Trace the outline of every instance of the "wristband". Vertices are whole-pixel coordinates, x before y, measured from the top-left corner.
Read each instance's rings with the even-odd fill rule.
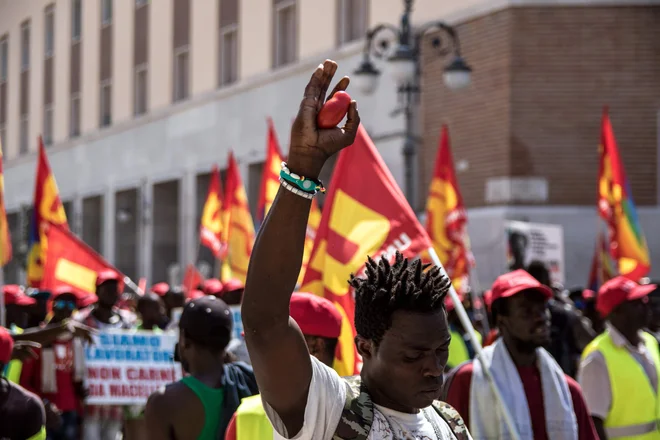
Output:
[[[297,188],[290,184],[285,180],[281,178],[280,177],[280,182],[282,187],[283,187],[289,191],[297,195],[307,199],[310,200],[314,198],[315,193],[306,192],[306,191]]]
[[[319,180],[308,178],[290,172],[285,161],[281,165],[280,179],[301,190],[314,196],[319,192],[325,193],[326,190],[321,181]]]

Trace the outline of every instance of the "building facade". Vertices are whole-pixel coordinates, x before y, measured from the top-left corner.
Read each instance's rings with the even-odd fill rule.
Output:
[[[33,194],[37,138],[42,133],[71,228],[129,276],[155,282],[180,277],[180,267],[199,258],[213,262],[198,246],[197,229],[212,164],[224,167],[230,148],[236,154],[254,213],[266,141],[267,118],[272,116],[285,152],[290,124],[298,106],[302,88],[314,67],[328,56],[340,62],[340,74],[350,74],[360,62],[366,29],[382,22],[397,23],[404,5],[397,0],[0,0],[0,137],[4,151],[6,200],[17,259],[5,269],[6,281],[19,281],[26,226]],[[470,230],[482,281],[490,282],[500,267],[506,251],[489,245],[505,218],[563,223],[567,242],[567,279],[574,284],[587,276],[594,238],[598,127],[602,104],[608,103],[649,244],[659,262],[660,239],[651,232],[658,223],[658,116],[659,10],[656,1],[610,1],[466,0],[456,1],[418,0],[414,2],[413,24],[442,19],[458,27],[465,57],[474,69],[472,87],[452,93],[442,85],[441,70],[445,62],[424,45],[420,117],[421,137],[417,209],[421,211],[442,122],[449,123],[456,158],[470,165],[458,175],[470,213]],[[359,103],[363,121],[397,180],[403,182],[404,117],[390,115],[397,105],[396,86],[384,62],[378,92],[369,97],[350,90]]]

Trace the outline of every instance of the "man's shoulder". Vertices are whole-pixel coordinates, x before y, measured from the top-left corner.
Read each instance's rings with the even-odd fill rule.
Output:
[[[45,423],[45,409],[42,400],[37,395],[18,385],[10,383],[12,390],[11,392],[16,402],[22,402],[29,420],[34,421],[34,425],[38,423],[43,424]]]
[[[147,408],[150,407],[155,410],[164,410],[173,405],[178,406],[195,396],[194,392],[186,385],[181,380],[161,387],[150,395],[147,401]]]

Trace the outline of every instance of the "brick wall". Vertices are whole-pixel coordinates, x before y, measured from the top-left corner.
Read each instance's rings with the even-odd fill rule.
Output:
[[[461,24],[458,28],[465,56],[474,69],[473,83],[468,90],[453,92],[444,89],[441,73],[444,63],[425,46],[423,80],[423,159],[422,186],[427,189],[436,152],[439,129],[443,121],[449,125],[456,160],[466,159],[471,167],[458,177],[466,204],[471,207],[485,205],[485,183],[487,178],[506,175],[544,177],[549,181],[549,203],[561,205],[586,205],[595,203],[600,119],[603,105],[608,105],[622,156],[637,205],[657,204],[657,114],[660,106],[660,7],[541,7],[508,9]]]

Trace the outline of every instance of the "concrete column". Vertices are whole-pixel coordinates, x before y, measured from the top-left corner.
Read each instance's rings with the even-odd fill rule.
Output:
[[[74,197],[72,201],[72,207],[73,213],[72,226],[74,233],[81,237],[83,236],[83,198],[78,192]]]
[[[145,178],[142,183],[139,189],[140,211],[140,220],[138,228],[139,245],[138,248],[138,262],[140,268],[139,272],[141,277],[146,277],[148,282],[151,282],[152,262],[153,221],[152,211],[153,193],[153,184],[150,178]]]
[[[103,211],[104,215],[103,228],[103,237],[102,244],[103,254],[107,261],[115,265],[115,239],[116,207],[115,188],[114,183],[109,182],[103,195]]]
[[[180,222],[179,239],[179,248],[181,251],[179,254],[179,262],[181,266],[183,274],[187,265],[194,262],[196,250],[195,241],[196,236],[195,232],[196,224],[196,177],[194,169],[188,167],[181,178],[179,194],[179,218]]]

